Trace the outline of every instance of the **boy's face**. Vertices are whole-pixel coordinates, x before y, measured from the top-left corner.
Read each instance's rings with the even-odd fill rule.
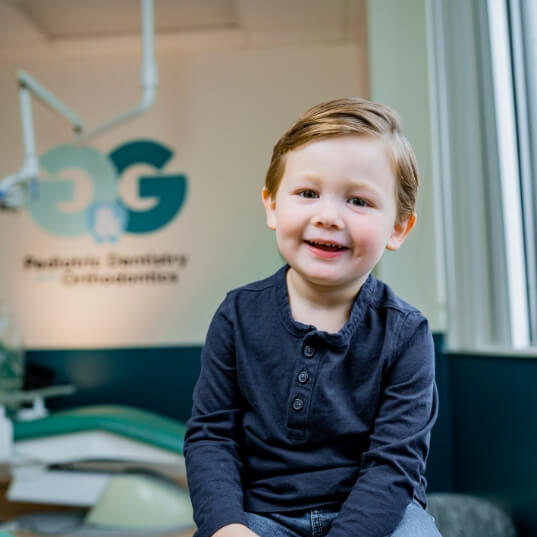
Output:
[[[397,223],[396,182],[387,154],[385,144],[378,139],[349,135],[312,142],[287,153],[284,173],[274,200],[264,188],[263,199],[267,216],[267,225],[276,231],[277,242],[281,254],[298,276],[315,285],[348,287],[358,290],[380,258],[385,248],[395,250],[399,248],[415,223],[415,216]]]

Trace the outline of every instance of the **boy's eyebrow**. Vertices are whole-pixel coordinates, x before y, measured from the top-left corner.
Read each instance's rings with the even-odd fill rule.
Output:
[[[317,182],[325,182],[327,178],[320,176],[314,172],[299,172],[294,175],[294,179],[299,180],[309,180]],[[369,186],[375,184],[365,179],[358,179],[360,178],[355,179],[351,177],[347,177],[344,179],[357,186]]]
[[[375,182],[366,181],[359,179],[349,179],[351,186],[357,188],[378,189],[378,187]]]
[[[350,190],[356,189],[357,190],[365,190],[371,192],[375,192],[379,194],[383,194],[383,190],[375,182],[369,181],[362,179],[358,179],[348,178]]]
[[[348,177],[347,179],[350,184],[350,189],[363,189],[377,192],[381,195],[382,190],[375,182],[366,180],[366,179]],[[321,178],[314,172],[301,172],[296,174],[293,179],[297,181],[310,181],[314,183],[320,183],[326,181],[326,179]]]

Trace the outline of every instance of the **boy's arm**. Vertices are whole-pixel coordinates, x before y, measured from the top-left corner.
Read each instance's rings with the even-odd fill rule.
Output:
[[[198,527],[197,537],[209,537],[225,526],[241,524],[246,529],[246,519],[243,507],[243,495],[241,479],[242,467],[242,403],[237,382],[232,326],[226,311],[225,300],[216,313],[211,323],[203,349],[201,373],[194,391],[192,416],[188,422],[184,446],[189,490],[194,510],[194,517]],[[221,536],[231,535],[233,526]],[[235,528],[236,536],[241,533],[240,528]]]
[[[362,455],[361,470],[357,480],[326,537],[345,537],[351,534],[363,537],[382,537],[392,534],[401,519],[408,504],[413,500],[415,488],[419,483],[425,468],[431,429],[437,417],[437,396],[434,375],[434,346],[426,319],[418,313],[409,313],[402,323],[396,342],[394,359],[383,376],[383,393],[371,435],[369,449]]]

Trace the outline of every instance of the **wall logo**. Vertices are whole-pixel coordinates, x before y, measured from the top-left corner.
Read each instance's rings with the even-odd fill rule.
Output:
[[[173,151],[158,142],[146,140],[127,142],[115,149],[107,157],[92,147],[69,145],[57,146],[40,157],[40,164],[53,179],[39,182],[39,195],[29,202],[29,211],[37,224],[52,234],[68,237],[80,236],[90,233],[97,242],[116,242],[123,233],[143,234],[153,232],[171,222],[181,210],[186,197],[187,179],[185,174],[163,174],[162,170],[173,155]],[[154,206],[146,210],[136,210],[127,206],[118,196],[118,184],[123,173],[130,167],[139,164],[147,164],[155,170],[155,175],[138,177],[138,197],[157,199]],[[53,177],[63,171],[77,167],[88,174],[93,186],[93,199],[84,209],[74,212],[61,210],[58,203],[74,201],[74,181],[69,179]]]

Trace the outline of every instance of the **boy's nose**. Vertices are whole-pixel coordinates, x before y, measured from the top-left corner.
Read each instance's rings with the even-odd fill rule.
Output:
[[[343,222],[335,203],[329,202],[328,201],[319,205],[318,210],[314,216],[313,220],[313,224],[320,227],[339,229],[343,228]]]

